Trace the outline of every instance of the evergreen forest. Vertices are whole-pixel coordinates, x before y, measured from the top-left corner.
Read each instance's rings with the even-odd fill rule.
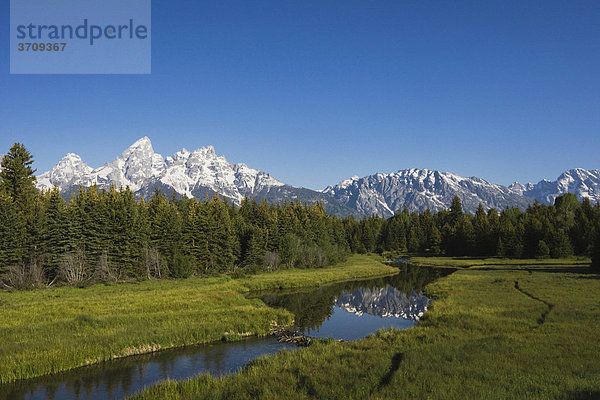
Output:
[[[568,193],[557,198],[554,205],[531,204],[525,211],[515,208],[485,210],[481,205],[474,215],[464,213],[460,199],[455,197],[449,210],[412,212],[405,208],[389,219],[373,216],[360,219],[328,215],[321,204],[302,204],[294,201],[281,204],[259,203],[246,197],[238,206],[216,195],[203,201],[156,192],[149,199],[137,198],[129,188],[102,190],[95,186],[83,188],[66,201],[57,188],[40,193],[36,188],[32,156],[22,144],[16,142],[2,159],[0,175],[0,286],[6,289],[42,287],[63,283],[80,286],[95,282],[115,282],[140,279],[179,278],[223,273],[240,274],[289,268],[319,268],[339,262],[352,253],[379,253],[392,257],[408,254],[483,257],[534,258],[560,258],[574,256],[592,256],[592,268],[600,271],[600,205]]]

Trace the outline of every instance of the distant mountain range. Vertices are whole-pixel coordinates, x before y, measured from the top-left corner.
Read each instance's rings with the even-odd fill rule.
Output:
[[[556,197],[566,193],[573,193],[577,195],[579,199],[586,197],[595,203],[600,202],[600,170],[588,170],[577,168],[566,171],[560,175],[556,181],[542,180],[536,184],[528,183],[524,185],[517,182],[510,185],[509,189],[526,197],[544,204],[553,204]]]
[[[576,194],[579,198],[588,197],[594,203],[600,201],[600,170],[571,169],[565,172],[555,181],[543,180],[536,184],[529,183],[525,185],[516,182],[508,187],[490,183],[480,178],[474,177],[467,178],[452,173],[435,171],[424,169],[408,169],[389,174],[380,173],[362,178],[355,177],[342,181],[336,185],[327,187],[323,192],[339,200],[344,204],[366,215],[378,214],[385,216],[391,216],[406,205],[410,211],[429,209],[438,210],[449,207],[455,194],[461,198],[465,212],[474,213],[480,203],[487,209],[491,208],[502,209],[509,207],[525,208],[536,200],[543,204],[553,204],[555,198],[568,192]]]
[[[354,177],[320,191],[288,185],[276,179],[269,174],[242,164],[229,163],[224,156],[217,156],[212,145],[192,151],[184,149],[166,158],[154,152],[150,139],[145,137],[134,143],[113,161],[96,168],[89,167],[77,154],[69,153],[50,170],[37,177],[37,189],[49,189],[56,185],[66,199],[80,187],[88,187],[95,183],[101,188],[108,189],[112,183],[117,187],[128,186],[139,196],[149,197],[156,189],[170,195],[174,190],[177,194],[202,199],[217,193],[237,204],[246,196],[262,201],[279,202],[294,200],[311,203],[321,202],[328,213],[344,216],[351,215],[360,216],[378,214],[387,217],[406,206],[411,211],[427,209],[438,210],[449,207],[455,194],[461,198],[465,211],[473,213],[480,202],[487,208],[526,207],[535,200],[550,205],[556,197],[567,192],[575,193],[579,197],[588,197],[594,202],[600,201],[600,170],[573,169],[565,172],[555,181],[544,180],[536,184],[529,183],[524,185],[517,182],[507,187],[490,183],[477,177],[466,178],[452,173],[420,169],[408,169],[389,174],[380,173],[362,178]]]
[[[265,199],[271,202],[282,202],[286,200],[299,200],[310,203],[321,202],[328,213],[344,216],[358,213],[330,196],[321,192],[284,184],[267,173],[251,168],[244,164],[229,163],[223,156],[216,156],[213,146],[207,146],[190,152],[185,149],[165,158],[154,152],[150,139],[145,136],[134,143],[113,161],[95,169],[84,163],[79,155],[69,153],[53,168],[37,177],[37,189],[49,189],[56,185],[66,199],[81,186],[88,187],[95,183],[101,188],[108,189],[113,183],[117,188],[128,186],[138,196],[150,197],[156,189],[168,195],[175,191],[178,195],[204,199],[217,193],[239,205],[244,196],[261,201]]]

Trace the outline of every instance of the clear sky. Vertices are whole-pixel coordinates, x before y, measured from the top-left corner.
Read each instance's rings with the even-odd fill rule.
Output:
[[[259,1],[157,0],[152,2],[152,75],[9,75],[9,1],[0,2],[0,39],[4,48],[0,55],[0,154],[15,141],[23,142],[35,157],[39,172],[49,169],[68,152],[78,153],[93,168],[113,159],[138,138],[149,136],[157,152],[167,156],[182,148],[193,149],[209,144],[229,160],[264,170],[286,183],[318,189],[346,178],[415,167],[449,171],[468,176],[476,175],[498,184],[554,179],[564,170],[576,167],[600,169],[600,1],[471,1],[337,0]]]

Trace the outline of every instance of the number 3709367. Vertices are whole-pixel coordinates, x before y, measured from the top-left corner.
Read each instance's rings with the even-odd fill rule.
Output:
[[[18,43],[17,47],[19,51],[32,51],[45,52],[43,51],[50,52],[60,52],[65,51],[66,43]]]

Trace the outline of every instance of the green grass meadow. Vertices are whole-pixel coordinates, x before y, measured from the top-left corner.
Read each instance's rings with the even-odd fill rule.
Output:
[[[351,256],[347,261],[328,268],[308,270],[286,270],[234,279],[228,276],[191,278],[183,280],[167,280],[145,281],[133,284],[97,285],[86,288],[63,287],[28,291],[0,292],[0,383],[45,375],[116,358],[170,348],[205,343],[222,339],[230,340],[249,335],[266,335],[274,324],[290,325],[294,316],[286,310],[267,307],[260,299],[247,299],[244,294],[253,290],[313,286],[335,281],[393,274],[396,270],[380,263],[380,258],[375,256]]]
[[[133,397],[137,399],[299,399],[308,398],[343,399],[600,399],[600,276],[587,273],[588,260],[500,260],[446,259],[417,259],[423,264],[462,267],[456,272],[427,286],[426,291],[436,301],[416,328],[403,331],[384,330],[357,342],[321,342],[307,348],[283,352],[256,360],[239,373],[222,378],[214,378],[204,375],[187,381],[162,383]]]

